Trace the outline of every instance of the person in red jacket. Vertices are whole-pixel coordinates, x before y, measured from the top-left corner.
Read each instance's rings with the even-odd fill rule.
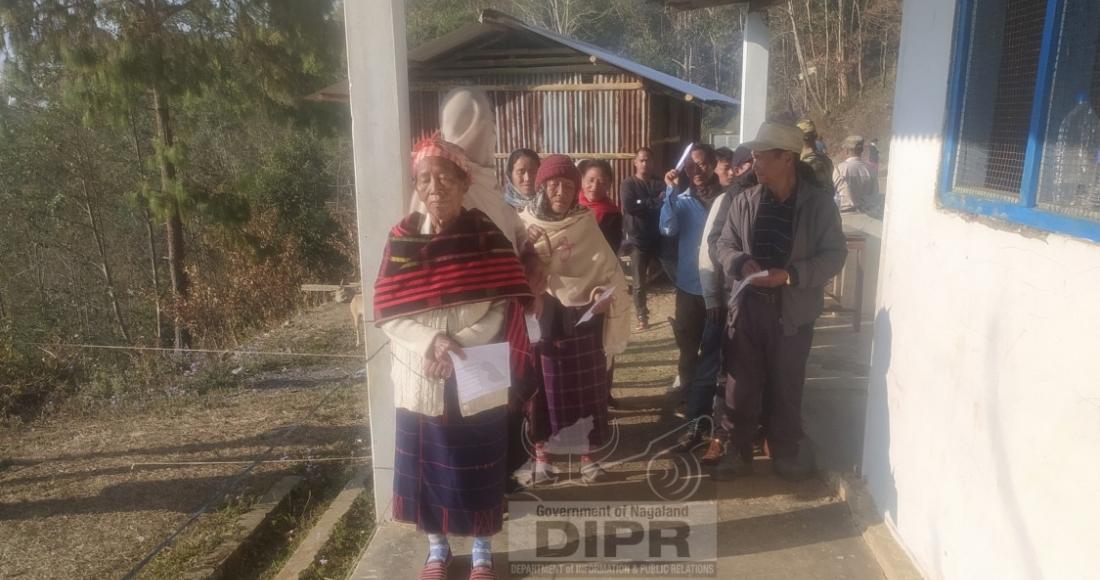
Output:
[[[614,178],[612,166],[605,160],[584,160],[578,166],[581,176],[581,182],[579,202],[593,211],[600,229],[615,255],[618,255],[623,240],[623,217],[619,206],[610,199],[610,189]]]

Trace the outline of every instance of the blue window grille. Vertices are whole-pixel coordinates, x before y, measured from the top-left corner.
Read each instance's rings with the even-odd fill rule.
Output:
[[[941,204],[949,208],[992,217],[1030,227],[1100,242],[1100,131],[1088,147],[1067,148],[1065,135],[1092,122],[1080,123],[1081,118],[1100,120],[1100,0],[958,0],[958,6],[940,191]],[[1076,166],[1067,162],[1069,150],[1076,152]]]

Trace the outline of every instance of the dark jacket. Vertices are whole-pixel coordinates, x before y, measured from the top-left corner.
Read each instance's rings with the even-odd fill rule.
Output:
[[[622,213],[605,213],[598,222],[598,225],[605,238],[615,254],[619,256],[620,248],[622,246],[624,231],[624,218]]]
[[[621,204],[624,214],[624,228],[626,249],[637,247],[644,251],[656,251],[661,246],[661,235],[659,229],[659,220],[662,203],[661,195],[664,191],[666,184],[655,179],[641,180],[634,175],[623,181],[620,187]]]
[[[785,267],[792,275],[793,284],[781,287],[781,307],[783,328],[786,335],[795,335],[801,325],[813,323],[821,313],[824,305],[824,285],[843,268],[847,254],[847,240],[843,231],[839,211],[830,193],[801,178],[797,186],[791,255]],[[725,226],[717,244],[718,258],[727,280],[742,280],[741,268],[752,256],[754,224],[764,190],[764,185],[758,185],[732,198]],[[728,331],[732,335],[740,304],[736,303],[729,308]]]

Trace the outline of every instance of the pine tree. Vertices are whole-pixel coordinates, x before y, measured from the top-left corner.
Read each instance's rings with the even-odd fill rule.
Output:
[[[189,297],[184,224],[184,213],[196,206],[195,192],[189,191],[180,175],[185,165],[185,148],[177,138],[178,106],[213,89],[237,97],[248,94],[241,107],[288,108],[305,93],[304,83],[332,75],[325,67],[340,31],[333,26],[338,13],[328,0],[0,0],[0,51],[9,50],[21,75],[40,83],[44,77],[61,84],[67,97],[84,105],[88,115],[110,115],[120,123],[132,122],[133,111],[151,110],[153,117],[152,148],[157,179],[146,187],[144,198],[154,216],[164,224],[170,287],[174,303],[174,346],[179,349],[190,347],[190,335],[179,315],[180,307]]]

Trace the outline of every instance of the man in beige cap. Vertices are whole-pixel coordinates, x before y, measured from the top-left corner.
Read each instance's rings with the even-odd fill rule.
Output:
[[[813,121],[808,119],[798,121],[797,126],[802,132],[802,147],[800,152],[801,160],[812,168],[814,175],[823,189],[832,190],[834,167],[832,161],[818,146],[819,136]]]
[[[853,135],[846,138],[843,145],[845,160],[837,165],[833,173],[833,179],[836,192],[836,201],[842,213],[859,212],[871,214],[875,211],[877,192],[877,180],[870,165],[863,161],[862,155],[864,150],[864,137]]]
[[[765,122],[753,140],[743,145],[751,149],[759,185],[744,191],[731,202],[727,219],[717,245],[718,258],[727,278],[739,283],[749,278],[748,287],[731,297],[724,350],[727,376],[726,397],[732,428],[727,452],[711,474],[716,479],[725,480],[752,473],[753,438],[761,419],[764,397],[770,399],[767,434],[776,474],[789,479],[803,479],[813,472],[813,458],[803,436],[801,406],[806,364],[812,341],[814,322],[822,311],[824,285],[842,269],[848,252],[838,209],[830,192],[811,182],[799,157],[802,151],[802,131],[796,127]]]

